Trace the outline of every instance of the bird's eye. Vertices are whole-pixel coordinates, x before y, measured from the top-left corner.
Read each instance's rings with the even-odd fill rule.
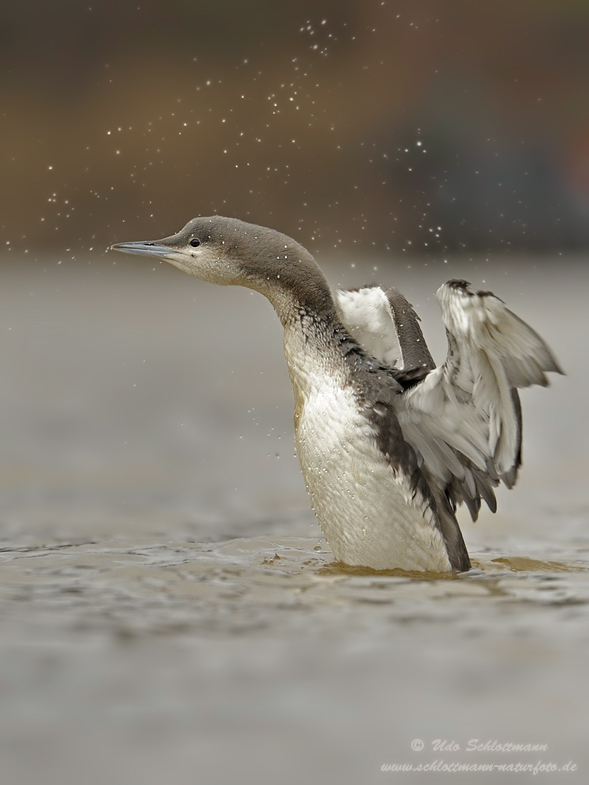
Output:
[[[195,238],[192,238],[190,242],[190,246],[194,247],[198,247],[201,243],[199,239]]]

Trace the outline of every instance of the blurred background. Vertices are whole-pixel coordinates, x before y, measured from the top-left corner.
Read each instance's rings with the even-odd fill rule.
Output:
[[[552,781],[587,782],[589,467],[586,247],[589,241],[589,4],[583,0],[428,0],[168,1],[22,0],[0,8],[0,616],[0,768],[2,785],[195,785],[332,783],[429,782],[445,773],[394,773],[383,763],[575,764],[577,770],[550,774]],[[460,522],[476,569],[464,576],[433,580],[337,568],[312,514],[293,448],[292,399],[277,320],[269,304],[254,292],[198,282],[167,265],[105,252],[112,242],[166,237],[195,215],[228,214],[287,232],[315,253],[331,284],[350,288],[374,281],[397,286],[417,308],[433,355],[441,362],[447,350],[434,291],[452,276],[494,291],[547,339],[567,372],[547,389],[524,390],[524,467],[515,490],[499,493],[499,512]],[[465,752],[470,741],[545,745],[527,753]],[[477,775],[482,783],[521,783],[521,773],[492,770]],[[460,746],[453,752],[434,748],[436,738]]]
[[[219,212],[275,226],[315,248],[385,250],[425,255],[441,251],[560,250],[584,248],[589,240],[589,105],[586,99],[589,5],[579,0],[499,0],[491,4],[454,0],[301,0],[277,4],[268,0],[92,2],[26,0],[3,5],[0,30],[2,115],[1,225],[7,250],[84,252],[127,236],[165,236],[195,215]]]

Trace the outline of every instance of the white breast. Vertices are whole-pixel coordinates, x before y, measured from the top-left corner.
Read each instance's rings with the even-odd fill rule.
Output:
[[[430,510],[415,501],[402,475],[394,471],[378,448],[372,426],[359,410],[352,390],[338,385],[336,379],[312,373],[307,364],[304,385],[294,385],[298,401],[296,420],[296,448],[314,511],[336,559],[351,565],[360,565],[380,569],[392,569],[449,571],[451,567],[442,536],[434,524]]]

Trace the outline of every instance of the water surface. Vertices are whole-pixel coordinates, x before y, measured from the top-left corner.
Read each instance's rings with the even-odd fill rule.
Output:
[[[589,513],[586,399],[586,277],[580,265],[544,267],[532,260],[508,260],[492,268],[487,262],[383,271],[328,265],[330,281],[352,286],[377,278],[401,287],[423,315],[425,333],[439,359],[443,354],[443,335],[432,294],[443,279],[462,276],[494,290],[548,339],[570,375],[548,389],[524,391],[525,467],[515,491],[500,493],[498,515],[462,525],[475,567],[469,574],[448,576],[382,573],[335,564],[309,509],[292,444],[292,398],[282,356],[280,329],[269,305],[256,294],[202,284],[171,269],[136,262],[95,260],[6,272],[1,294],[0,475],[0,754],[6,783],[256,783],[430,781],[448,774],[381,772],[384,763],[576,763],[578,771],[537,774],[546,781],[586,782],[589,627]],[[466,751],[472,741],[547,745],[542,752]],[[533,775],[498,771],[463,775],[481,782],[518,782]]]

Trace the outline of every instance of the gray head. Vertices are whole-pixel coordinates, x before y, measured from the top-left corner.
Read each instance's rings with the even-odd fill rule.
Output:
[[[240,285],[259,291],[270,299],[280,313],[283,300],[289,299],[317,310],[323,310],[332,303],[328,285],[312,256],[299,244],[291,238],[274,230],[251,224],[232,218],[213,216],[192,219],[178,233],[160,240],[121,243],[110,246],[113,250],[163,259],[187,273],[204,280],[223,285]]]

